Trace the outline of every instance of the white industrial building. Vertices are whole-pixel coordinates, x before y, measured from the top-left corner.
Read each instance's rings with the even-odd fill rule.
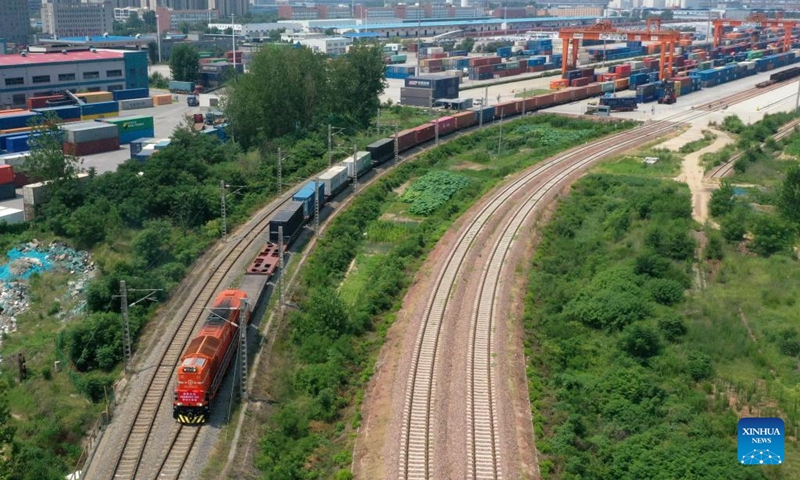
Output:
[[[352,43],[352,39],[341,37],[324,37],[322,38],[309,38],[298,40],[297,42],[312,49],[313,51],[323,53],[327,55],[336,56],[345,54],[347,51],[347,47]]]

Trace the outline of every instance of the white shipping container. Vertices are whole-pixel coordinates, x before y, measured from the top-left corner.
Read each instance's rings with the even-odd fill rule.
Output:
[[[352,178],[356,176],[355,174],[357,171],[359,176],[361,175],[371,167],[371,153],[366,151],[360,151],[356,153],[356,158],[354,162],[352,155],[342,162],[347,169],[347,175]]]
[[[0,223],[15,224],[24,222],[25,219],[23,210],[5,207],[0,207]]]
[[[75,144],[118,137],[118,126],[101,122],[97,122],[91,121],[72,124],[66,124],[62,126],[62,130],[66,132],[67,138],[67,142]]]
[[[46,203],[50,195],[49,182],[41,182],[23,186],[23,204],[36,205]],[[81,183],[86,184],[89,178],[89,173],[78,173],[77,178]]]
[[[636,70],[640,69],[644,67],[644,62],[642,61],[630,61],[631,68],[632,70]]]
[[[21,152],[19,153],[14,153],[10,154],[0,155],[0,164],[5,165],[20,166],[24,164],[25,158],[29,156],[31,152]]]
[[[143,98],[123,100],[119,100],[120,110],[129,110],[145,108],[153,108],[154,104],[152,96],[147,98]]]
[[[325,186],[325,194],[327,198],[333,193],[337,192],[348,180],[348,169],[342,165],[338,165],[333,167],[332,167],[322,174],[320,175],[319,179]]]

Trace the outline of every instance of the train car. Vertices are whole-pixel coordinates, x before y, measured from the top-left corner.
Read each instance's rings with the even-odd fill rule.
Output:
[[[315,212],[315,204],[318,198],[320,209],[324,203],[325,197],[325,184],[320,181],[316,187],[317,192],[315,193],[315,181],[309,181],[293,195],[292,200],[298,202],[302,202],[304,206],[304,217],[307,219],[313,217]]]
[[[285,204],[283,208],[276,213],[270,221],[268,229],[269,231],[269,241],[276,244],[280,244],[279,227],[283,227],[283,245],[289,245],[300,232],[305,222],[304,210],[305,202],[291,201]]]
[[[439,118],[430,122],[436,126],[438,123],[438,132],[439,136],[443,136],[451,133],[456,130],[456,123],[454,117],[450,116]]]
[[[384,138],[367,145],[366,150],[370,152],[373,164],[377,164],[382,163],[394,157],[394,138]]]
[[[190,342],[182,356],[176,372],[177,381],[173,401],[173,418],[183,424],[202,424],[208,420],[211,406],[231,362],[238,349],[240,328],[245,328],[249,322],[251,312],[246,293],[240,290],[224,290],[216,299],[204,324],[197,336]]]
[[[413,129],[408,129],[397,133],[398,145],[398,151],[402,152],[412,148],[417,145],[416,138],[416,131]]]

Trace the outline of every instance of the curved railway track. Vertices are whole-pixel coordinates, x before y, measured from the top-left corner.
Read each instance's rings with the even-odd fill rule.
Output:
[[[727,161],[715,167],[707,174],[707,178],[712,179],[721,179],[728,176],[733,170],[735,162],[742,157],[743,152],[737,152]],[[795,119],[780,128],[772,137],[777,141],[782,139],[794,132],[795,127],[800,124],[800,119]],[[760,147],[764,146],[763,142]]]
[[[494,353],[493,346],[494,313],[503,263],[516,233],[524,221],[545,195],[573,174],[598,160],[660,136],[674,128],[675,122],[691,121],[730,104],[750,99],[765,92],[761,89],[736,94],[714,103],[686,112],[564,152],[538,166],[503,188],[481,209],[455,242],[434,284],[415,343],[411,370],[407,384],[402,426],[399,477],[406,479],[425,479],[434,477],[432,460],[436,443],[433,437],[433,408],[436,397],[437,358],[442,356],[440,337],[442,324],[456,280],[479,232],[507,200],[542,174],[552,175],[544,186],[534,191],[516,212],[495,246],[483,276],[471,319],[468,353],[467,394],[467,478],[502,478],[502,473],[495,399],[495,382],[492,374]]]
[[[141,464],[155,420],[164,403],[164,398],[170,396],[168,390],[172,375],[182,353],[194,330],[204,317],[204,313],[233,267],[254,244],[261,241],[258,235],[267,227],[270,216],[291,198],[287,195],[260,213],[258,217],[243,227],[244,233],[233,243],[225,246],[223,255],[207,262],[206,272],[213,272],[210,277],[201,279],[193,291],[199,290],[183,322],[165,334],[172,338],[147,382],[148,386],[136,409],[135,418],[126,432],[124,445],[118,451],[111,479],[132,479],[146,477]],[[471,402],[477,413],[492,403],[492,384],[490,367],[491,347],[491,316],[476,320],[472,349],[483,352],[477,358],[470,382]],[[446,302],[431,301],[426,328],[420,331],[420,347],[415,354],[415,375],[408,385],[419,386],[417,392],[427,391],[430,399],[435,387],[433,380],[436,347],[438,343],[438,323],[431,319],[443,313]],[[167,450],[161,454],[156,478],[178,478],[194,445],[200,429],[176,424]],[[406,450],[400,476],[417,477],[417,472],[425,472],[420,478],[429,477],[429,435],[424,435],[424,468],[419,470],[415,455],[409,455],[408,447],[416,444],[416,434],[412,442],[412,418],[416,433],[420,421],[429,429],[430,412],[429,407],[422,418],[409,414],[403,430]],[[496,428],[484,429],[484,425],[494,425],[491,411],[488,416],[471,426],[472,452],[485,452],[486,439],[496,447]],[[668,121],[659,121],[634,130],[638,139],[673,127]],[[500,470],[495,447],[491,447],[492,475],[499,478]],[[564,155],[576,156],[597,147],[585,146],[574,149],[559,157],[564,162]],[[422,348],[430,335],[423,335],[424,331],[436,332],[432,350],[428,347]],[[738,102],[765,92],[761,89],[754,94],[733,96]],[[474,454],[474,471],[485,463]],[[618,142],[618,135],[605,140],[600,142]],[[551,161],[539,168],[548,168],[559,162]],[[495,211],[502,204],[501,200],[493,203]],[[464,245],[465,249],[471,245],[473,236]],[[461,261],[452,263],[457,271]],[[426,371],[425,364],[429,359],[431,367]],[[695,112],[694,116],[701,116],[706,113]],[[616,147],[623,148],[622,144],[616,143]],[[170,312],[178,310],[177,304]],[[411,406],[420,402],[410,401]]]

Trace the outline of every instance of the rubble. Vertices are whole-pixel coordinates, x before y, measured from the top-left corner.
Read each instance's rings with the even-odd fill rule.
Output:
[[[55,241],[45,246],[38,241],[34,240],[9,250],[6,254],[7,262],[0,266],[0,346],[4,335],[17,330],[17,316],[26,311],[30,305],[30,289],[29,280],[32,275],[54,270],[67,272],[76,277],[67,282],[68,291],[61,303],[74,303],[83,292],[95,269],[88,252],[75,250],[63,243]],[[72,306],[69,313],[76,314],[82,311],[86,301],[82,301]]]

